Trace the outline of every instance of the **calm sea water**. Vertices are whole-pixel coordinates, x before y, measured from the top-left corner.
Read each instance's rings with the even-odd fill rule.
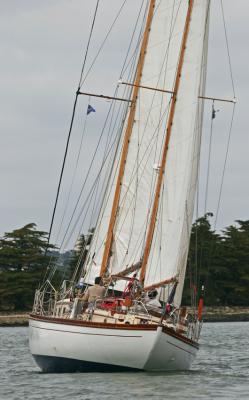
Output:
[[[192,367],[191,371],[182,373],[149,373],[145,372],[131,373],[86,373],[64,374],[47,374],[41,373],[34,363],[28,349],[28,328],[0,328],[0,400],[38,399],[47,400],[60,399],[81,400],[94,399],[98,400],[107,399],[177,399],[249,399],[249,322],[243,323],[206,323],[203,328],[201,346],[198,356]]]

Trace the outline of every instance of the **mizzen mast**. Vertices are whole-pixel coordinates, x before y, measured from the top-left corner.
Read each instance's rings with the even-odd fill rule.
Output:
[[[150,2],[146,24],[140,52],[134,85],[134,89],[132,95],[130,111],[128,119],[126,131],[124,136],[124,140],[119,170],[111,213],[109,224],[101,266],[100,275],[104,276],[107,270],[113,239],[113,230],[115,225],[118,209],[121,190],[122,182],[124,174],[126,161],[129,147],[130,138],[132,134],[132,130],[135,118],[136,107],[138,94],[139,89],[142,75],[147,48],[149,36],[155,5],[156,0],[151,0]]]
[[[151,248],[156,222],[159,204],[160,196],[166,164],[167,155],[168,151],[168,147],[171,135],[173,122],[174,121],[175,109],[180,82],[184,59],[191,18],[193,8],[194,0],[189,0],[188,8],[186,17],[181,46],[179,59],[173,93],[170,108],[169,116],[166,131],[166,135],[163,150],[160,168],[157,181],[153,205],[148,231],[145,244],[145,248],[142,260],[142,263],[140,275],[140,281],[143,283],[145,279],[146,269]]]

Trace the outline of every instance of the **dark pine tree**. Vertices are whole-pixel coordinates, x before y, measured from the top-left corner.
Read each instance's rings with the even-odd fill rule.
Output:
[[[192,227],[188,259],[185,283],[183,297],[183,303],[190,306],[195,296],[198,299],[203,284],[205,287],[205,305],[216,304],[220,303],[219,291],[216,282],[217,277],[222,274],[221,267],[219,261],[220,236],[211,229],[211,225],[209,219],[213,216],[212,213],[208,213],[196,220]]]
[[[36,230],[36,223],[30,223],[19,229],[14,230],[5,234],[0,240],[0,269],[5,270],[9,270],[9,269],[21,271],[22,270],[29,270],[39,268],[45,265],[48,262],[44,256],[47,245],[47,232]],[[47,250],[49,251],[56,248],[54,245],[50,244]]]
[[[45,257],[45,251],[47,247],[47,233],[36,229],[36,224],[30,223],[21,228],[5,234],[0,240],[0,310],[7,311],[16,311],[31,310],[33,302],[35,290],[38,286],[45,271],[51,256],[51,251],[56,247],[49,244],[47,256]]]

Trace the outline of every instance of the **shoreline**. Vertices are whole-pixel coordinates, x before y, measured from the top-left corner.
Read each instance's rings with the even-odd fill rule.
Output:
[[[0,315],[0,327],[11,327],[28,326],[28,324],[29,312],[23,313],[25,312],[13,313],[5,313],[1,312]]]
[[[203,313],[203,319],[204,323],[207,322],[249,322],[249,307],[205,307]],[[0,312],[0,327],[13,327],[28,326],[28,319],[30,312],[8,313]]]
[[[203,321],[206,322],[248,322],[249,320],[249,307],[241,307],[235,306],[233,307],[204,307],[203,316]]]

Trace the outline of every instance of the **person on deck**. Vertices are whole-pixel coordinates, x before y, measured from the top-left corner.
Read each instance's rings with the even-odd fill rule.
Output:
[[[106,289],[105,288],[103,285],[101,277],[96,277],[94,286],[89,287],[84,294],[82,298],[83,300],[84,301],[89,303],[87,304],[93,303],[96,299],[100,298],[100,299],[104,297]]]
[[[146,306],[152,307],[155,308],[161,308],[161,304],[158,299],[158,291],[156,289],[152,289],[154,290],[149,291],[145,300]]]

